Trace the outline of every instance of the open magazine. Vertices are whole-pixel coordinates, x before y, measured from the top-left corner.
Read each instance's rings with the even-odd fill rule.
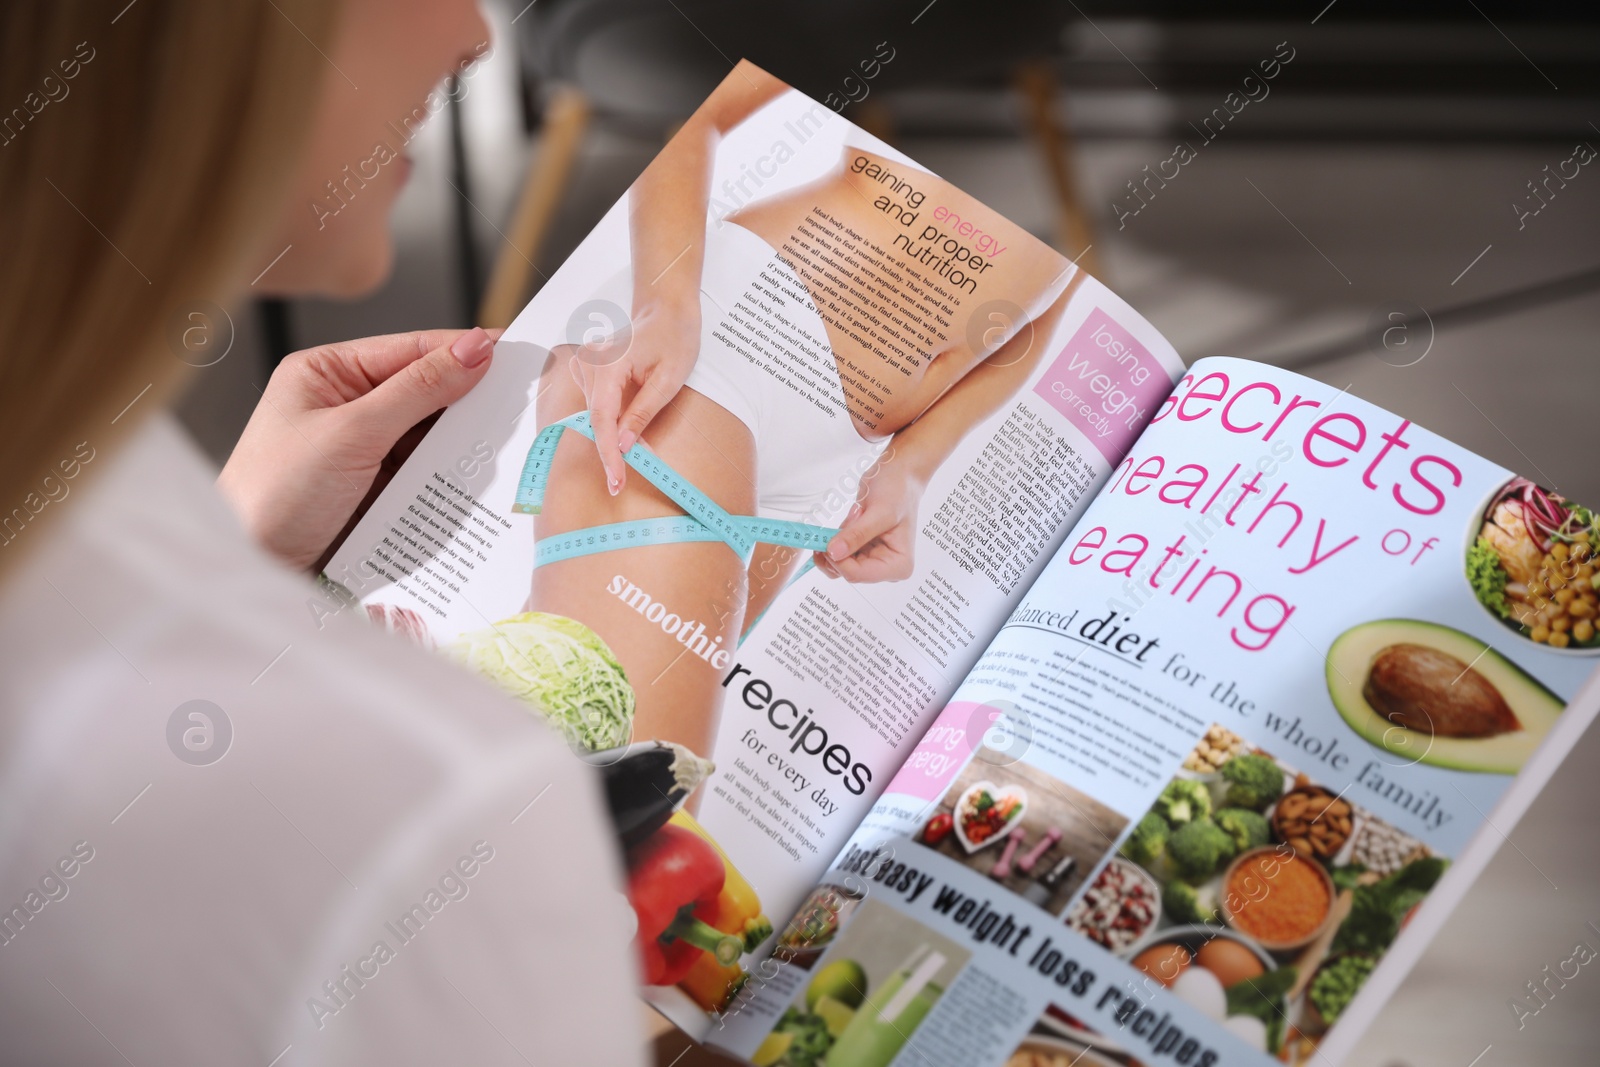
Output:
[[[1600,516],[1370,404],[1276,368],[1223,357],[1184,362],[1133,309],[1049,247],[838,115],[742,62],[503,334],[488,378],[442,417],[325,569],[319,616],[353,607],[505,686],[597,766],[623,847],[645,998],[695,1039],[764,1067],[1328,1063],[1345,1054],[1596,709],[1588,679],[1599,650]],[[641,395],[661,408],[636,441],[624,415]]]

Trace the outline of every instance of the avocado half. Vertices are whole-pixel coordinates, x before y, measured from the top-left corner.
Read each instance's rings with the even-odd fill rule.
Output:
[[[1404,759],[1457,770],[1508,775],[1517,773],[1544,738],[1565,706],[1560,698],[1481,640],[1449,627],[1418,620],[1392,619],[1368,622],[1352,628],[1335,640],[1327,655],[1325,675],[1330,696],[1343,719],[1363,740]],[[1441,652],[1468,666],[1498,692],[1521,728],[1487,737],[1448,737],[1408,728],[1378,713],[1363,693],[1376,658],[1385,650],[1398,645],[1420,646]]]

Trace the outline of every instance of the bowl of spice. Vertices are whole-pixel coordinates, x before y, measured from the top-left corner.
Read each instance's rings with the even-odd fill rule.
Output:
[[[1221,910],[1227,924],[1271,952],[1288,952],[1303,947],[1320,935],[1333,920],[1334,884],[1322,865],[1283,846],[1265,846],[1245,852],[1232,862],[1224,874]]]

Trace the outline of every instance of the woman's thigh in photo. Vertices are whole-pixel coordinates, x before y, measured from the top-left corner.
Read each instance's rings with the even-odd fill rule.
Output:
[[[724,677],[743,628],[748,590],[744,563],[727,544],[718,541],[645,545],[550,563],[533,572],[529,609],[572,617],[595,630],[621,662],[638,698],[633,739],[675,741],[704,756],[711,750]],[[661,459],[722,508],[739,516],[753,513],[756,499],[754,442],[746,426],[723,408],[686,387],[664,408],[643,434],[643,440]],[[683,514],[682,509],[631,468],[620,494],[611,497],[593,441],[573,431],[562,436],[553,461],[542,514],[534,522],[539,540],[603,524]],[[537,408],[540,427],[586,409],[585,397],[557,355],[552,357]]]

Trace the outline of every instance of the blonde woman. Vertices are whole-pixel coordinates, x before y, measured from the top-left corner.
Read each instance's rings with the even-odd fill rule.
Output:
[[[275,375],[219,482],[162,409],[186,374],[168,340],[207,308],[258,293],[348,295],[371,289],[389,270],[388,212],[407,171],[401,134],[438,108],[437,83],[485,51],[487,30],[472,0],[11,0],[0,11],[0,541],[0,1013],[7,1064],[631,1063],[641,1055],[624,905],[607,888],[619,874],[594,785],[557,740],[499,693],[349,617],[312,613],[307,569],[351,518],[401,435],[482,378],[493,346],[479,329],[368,339],[294,355]],[[336,216],[326,208],[329,181],[345,191]]]

